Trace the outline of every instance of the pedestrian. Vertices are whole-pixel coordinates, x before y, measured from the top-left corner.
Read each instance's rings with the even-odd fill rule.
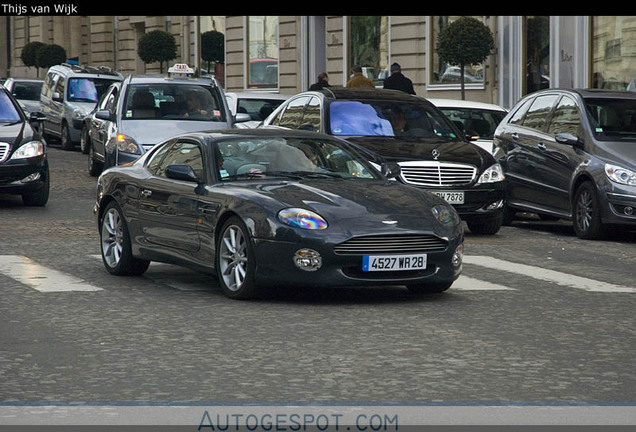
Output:
[[[317,78],[317,82],[313,84],[309,87],[309,91],[312,91],[319,90],[325,87],[330,87],[330,85],[328,81],[328,75],[326,72],[322,72],[320,73],[319,73]]]
[[[352,69],[353,76],[346,82],[346,87],[376,88],[372,80],[366,77],[362,74],[362,70],[361,66],[355,65]]]
[[[401,66],[397,63],[393,63],[390,68],[391,75],[384,80],[384,89],[390,89],[399,90],[409,94],[416,94],[413,87],[412,81],[401,73]]]

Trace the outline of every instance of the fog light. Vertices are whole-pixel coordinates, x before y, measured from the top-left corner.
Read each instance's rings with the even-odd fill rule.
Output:
[[[631,206],[628,206],[624,207],[624,214],[628,216],[634,215],[633,214],[633,208]]]
[[[295,252],[294,259],[294,264],[300,269],[306,271],[316,271],[321,267],[322,263],[322,259],[320,255],[317,251],[310,249],[301,249]]]
[[[456,249],[452,257],[452,261],[451,261],[454,267],[458,268],[462,265],[463,257],[463,244],[460,244]]]
[[[40,172],[37,172],[32,174],[18,181],[13,182],[13,184],[22,184],[32,182],[40,179]]]
[[[491,210],[501,208],[503,207],[504,201],[503,199],[497,201],[492,203],[486,207],[486,210]]]

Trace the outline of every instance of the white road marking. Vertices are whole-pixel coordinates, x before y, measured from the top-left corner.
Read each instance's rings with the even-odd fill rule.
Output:
[[[464,263],[471,264],[498,270],[522,275],[568,287],[576,288],[590,292],[621,293],[636,293],[636,287],[627,287],[587,278],[533,266],[511,262],[487,256],[464,256]]]
[[[0,272],[22,283],[42,292],[94,291],[101,291],[102,289],[89,284],[78,278],[38,264],[28,257],[12,255],[0,255]]]
[[[464,275],[460,275],[460,276],[453,284],[451,288],[452,290],[473,291],[495,291],[512,290],[516,289],[501,285],[480,280],[469,277]]]

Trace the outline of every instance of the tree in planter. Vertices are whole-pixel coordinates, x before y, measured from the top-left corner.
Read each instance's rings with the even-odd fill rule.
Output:
[[[21,59],[24,65],[28,67],[36,67],[36,75],[39,76],[39,66],[37,62],[37,51],[46,45],[45,43],[37,41],[27,43],[23,48],[21,54]]]
[[[211,62],[218,63],[224,63],[224,44],[225,42],[223,33],[216,31],[206,31],[201,36],[201,56],[203,61],[207,62],[207,70],[210,71]]]
[[[36,52],[36,62],[38,67],[47,69],[52,66],[60,64],[66,62],[67,56],[65,49],[59,45],[55,44],[47,44],[38,48]]]
[[[494,38],[490,29],[476,18],[463,16],[456,20],[440,31],[436,49],[441,61],[460,67],[461,95],[463,101],[465,98],[465,67],[468,65],[477,65],[483,63],[494,48]]]
[[[163,73],[163,62],[167,62],[176,58],[177,56],[177,48],[176,41],[173,35],[167,32],[159,30],[154,30],[142,36],[139,42],[137,51],[140,58],[145,64],[156,62],[160,62],[160,72]]]

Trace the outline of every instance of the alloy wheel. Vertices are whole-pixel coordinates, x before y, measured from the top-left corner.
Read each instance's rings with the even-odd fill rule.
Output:
[[[593,204],[593,199],[589,190],[585,189],[580,192],[576,207],[576,223],[582,232],[587,232],[590,228],[592,221],[594,208]]]
[[[222,234],[219,250],[219,265],[220,274],[226,287],[231,291],[239,291],[246,281],[248,266],[247,239],[242,229],[236,225],[229,225]]]
[[[113,268],[117,266],[121,259],[124,244],[123,233],[123,225],[121,216],[115,208],[110,208],[104,216],[102,223],[101,242],[102,252],[104,260],[109,267]]]

